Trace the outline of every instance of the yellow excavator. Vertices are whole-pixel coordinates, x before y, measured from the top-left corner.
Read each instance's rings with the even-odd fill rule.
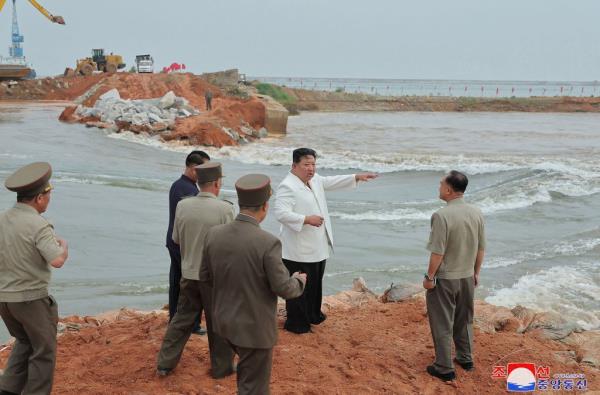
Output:
[[[35,0],[28,0],[35,8],[47,18],[54,23],[59,23],[57,24],[65,25],[65,21],[63,17],[61,16],[57,16],[53,15],[49,12]],[[6,2],[6,0],[0,0],[0,12],[4,6]]]

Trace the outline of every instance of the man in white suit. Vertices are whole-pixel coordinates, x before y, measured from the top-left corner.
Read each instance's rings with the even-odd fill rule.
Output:
[[[304,292],[300,297],[286,301],[287,318],[284,326],[286,330],[296,333],[310,332],[311,324],[319,324],[327,318],[321,311],[322,293],[322,282],[326,262],[333,247],[333,234],[324,191],[356,188],[358,181],[368,181],[377,177],[375,173],[365,173],[326,177],[316,174],[316,152],[308,148],[299,148],[293,151],[293,162],[291,171],[278,186],[274,208],[275,216],[281,224],[280,238],[282,243],[283,261],[290,273],[301,272],[308,274]]]

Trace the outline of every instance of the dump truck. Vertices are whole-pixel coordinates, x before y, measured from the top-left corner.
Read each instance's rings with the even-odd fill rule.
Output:
[[[78,60],[75,73],[79,75],[90,75],[95,71],[99,71],[109,73],[114,73],[126,66],[121,55],[116,55],[112,53],[106,56],[103,49],[92,49],[92,57],[83,58]]]
[[[144,54],[146,55],[137,55],[135,59],[137,73],[153,73],[154,71],[154,62],[152,56],[148,54]]]

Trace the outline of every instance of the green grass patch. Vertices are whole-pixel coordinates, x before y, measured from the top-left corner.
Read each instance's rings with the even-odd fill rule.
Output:
[[[266,83],[260,83],[255,86],[260,94],[267,95],[271,97],[283,105],[295,103],[295,99],[290,96],[282,90],[279,86]]]

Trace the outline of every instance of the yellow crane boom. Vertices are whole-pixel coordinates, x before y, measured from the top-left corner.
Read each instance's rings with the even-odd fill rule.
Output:
[[[35,0],[28,0],[36,9],[52,22],[64,25],[65,23],[64,18],[61,16],[57,16],[53,15],[49,12]],[[0,0],[0,12],[4,6],[6,2],[6,0]]]
[[[65,23],[64,18],[61,16],[55,16],[50,13],[42,6],[35,0],[28,0],[38,11],[48,18],[52,22],[64,25]]]

